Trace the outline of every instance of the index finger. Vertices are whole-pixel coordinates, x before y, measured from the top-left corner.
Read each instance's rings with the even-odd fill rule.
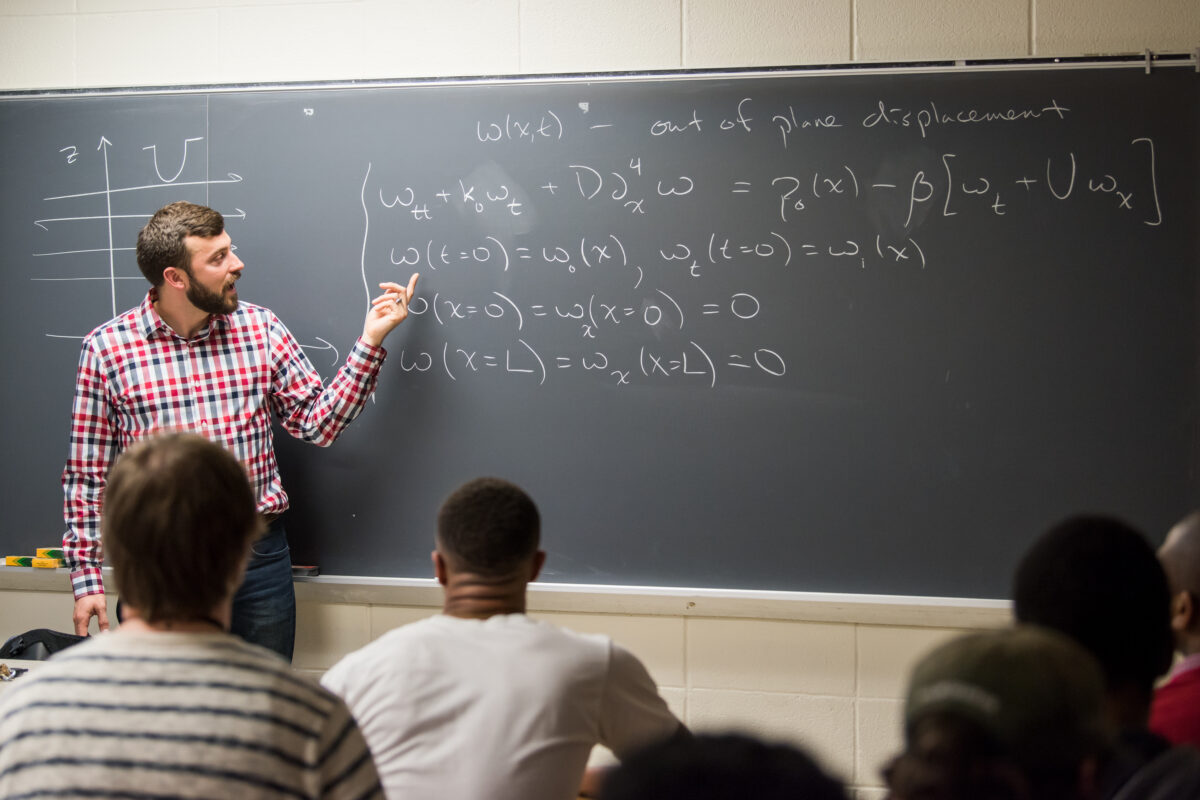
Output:
[[[415,292],[415,288],[419,277],[419,273],[413,273],[408,284],[407,291],[407,296],[411,299]]]

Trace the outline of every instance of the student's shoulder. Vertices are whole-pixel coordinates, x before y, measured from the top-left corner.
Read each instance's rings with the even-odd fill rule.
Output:
[[[523,628],[521,635],[515,637],[508,650],[516,648],[530,658],[546,665],[553,665],[559,669],[569,669],[580,675],[600,676],[610,671],[615,663],[624,664],[628,659],[637,660],[629,652],[613,641],[609,634],[579,631],[544,619],[530,618]]]
[[[530,622],[534,627],[534,635],[550,641],[556,641],[565,646],[600,652],[607,652],[614,644],[610,636],[604,633],[584,632],[543,619],[530,618]]]
[[[393,628],[362,647],[345,655],[328,670],[322,680],[323,685],[329,685],[327,678],[335,678],[341,675],[356,673],[376,667],[391,665],[398,666],[416,649],[428,647],[431,639],[436,639],[439,634],[439,625],[434,621],[437,617],[428,617]]]
[[[563,658],[575,661],[581,665],[588,664],[611,675],[622,676],[629,675],[640,676],[646,672],[646,667],[634,653],[605,634],[581,632],[545,621],[539,621],[541,640],[539,645],[549,651],[557,651]]]

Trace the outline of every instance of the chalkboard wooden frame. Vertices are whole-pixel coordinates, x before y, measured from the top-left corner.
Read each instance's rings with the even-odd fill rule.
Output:
[[[544,509],[548,580],[570,583],[1002,598],[1013,563],[1032,537],[1055,517],[1083,509],[1117,512],[1157,535],[1196,502],[1197,422],[1197,79],[1182,56],[1136,61],[941,64],[835,69],[11,93],[0,96],[0,218],[10,274],[31,287],[5,301],[4,412],[6,525],[0,540],[13,552],[54,543],[59,533],[61,467],[78,337],[143,294],[129,251],[139,215],[179,196],[219,208],[248,267],[242,297],[272,307],[292,328],[326,378],[358,331],[369,282],[419,268],[424,305],[393,337],[375,400],[336,446],[324,453],[277,436],[295,558],[337,575],[425,576],[436,503],[460,481],[484,472],[525,484]],[[149,186],[138,201],[89,221],[98,192],[118,206]]]

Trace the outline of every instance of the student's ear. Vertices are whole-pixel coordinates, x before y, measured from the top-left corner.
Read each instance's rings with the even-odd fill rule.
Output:
[[[444,558],[438,550],[433,550],[431,555],[435,576],[440,585],[445,586],[448,579],[447,570],[447,566]]]
[[[546,560],[546,552],[542,550],[538,550],[535,554],[532,563],[532,567],[530,576],[528,580],[532,582],[536,580]]]
[[[1191,593],[1187,591],[1181,591],[1172,596],[1171,609],[1171,628],[1177,633],[1185,633],[1197,620],[1195,619],[1196,609],[1194,599]]]

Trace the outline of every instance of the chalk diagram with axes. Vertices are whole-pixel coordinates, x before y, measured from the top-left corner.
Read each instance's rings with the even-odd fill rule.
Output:
[[[203,187],[207,198],[207,189],[214,185],[242,183],[244,177],[231,171],[218,178],[207,177],[197,180],[180,180],[188,164],[189,155],[203,150],[205,137],[184,138],[181,149],[178,145],[163,147],[164,151],[182,150],[176,167],[169,156],[161,155],[157,144],[143,145],[141,157],[150,160],[157,181],[127,186],[114,183],[109,156],[117,145],[102,135],[93,152],[73,145],[59,148],[58,155],[70,165],[90,156],[102,158],[104,185],[102,189],[43,197],[42,201],[51,207],[71,201],[96,201],[96,213],[64,216],[49,216],[33,220],[34,226],[51,233],[59,228],[83,223],[102,224],[106,234],[91,246],[80,249],[47,249],[32,253],[35,259],[53,259],[80,256],[95,256],[98,260],[95,275],[66,277],[42,274],[33,277],[32,281],[49,282],[95,281],[107,286],[107,310],[113,318],[123,309],[118,308],[117,287],[120,281],[145,281],[144,277],[135,270],[133,242],[119,242],[114,233],[114,223],[124,220],[131,220],[140,228],[166,200],[160,190],[166,188]],[[114,197],[146,195],[147,205],[133,213],[114,213]],[[335,347],[325,339],[314,337],[317,344],[301,346],[308,350],[333,351],[332,363],[337,364],[340,357]],[[226,220],[246,220],[246,213],[242,208],[218,209]],[[84,332],[67,333],[51,333],[46,337],[82,340]]]

